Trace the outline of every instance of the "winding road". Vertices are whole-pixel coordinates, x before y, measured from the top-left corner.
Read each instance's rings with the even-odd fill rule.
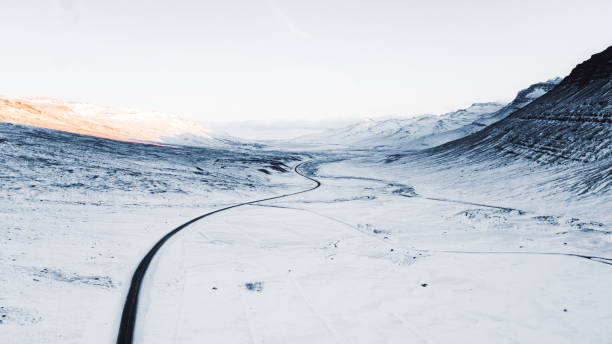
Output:
[[[300,171],[300,167],[311,161],[307,161],[299,164],[294,167],[294,172],[302,177],[316,183],[313,187],[301,191],[240,203],[209,212],[194,218],[174,229],[157,241],[140,262],[133,274],[131,282],[122,313],[120,325],[116,343],[121,344],[129,344],[133,343],[138,307],[140,289],[147,270],[157,252],[172,237],[180,231],[200,220],[211,215],[235,208],[248,205],[260,205],[261,202],[283,198],[304,193],[315,190],[321,186],[320,181],[306,175]],[[471,251],[447,250],[449,251],[425,250],[419,250],[425,252],[432,252],[454,254],[497,254],[501,255],[508,254],[547,255],[562,255],[586,259],[603,264],[612,265],[612,259],[603,257],[559,252],[523,252]],[[423,197],[430,200],[459,203],[485,207],[489,207],[510,210],[515,209],[463,201],[458,201],[446,199]],[[313,212],[317,215],[325,217],[348,226],[364,234],[353,226],[338,219]],[[273,207],[307,211],[312,212],[306,209],[282,206],[271,206]],[[381,180],[362,178],[367,180],[379,182],[386,182]],[[351,179],[363,179],[359,178],[351,177]],[[338,178],[349,178],[347,177],[335,177]]]
[[[304,190],[292,193],[261,199],[237,204],[206,213],[200,216],[196,217],[174,229],[161,238],[148,252],[140,262],[133,274],[129,290],[123,308],[119,330],[116,343],[119,344],[129,344],[133,343],[134,332],[136,323],[138,307],[139,295],[142,283],[148,268],[154,257],[163,245],[173,236],[190,225],[206,217],[235,208],[243,206],[286,197],[304,193],[317,189],[321,184],[319,181],[304,174],[298,168],[309,161],[307,161],[299,164],[294,167],[294,172],[303,177],[315,183],[314,187]]]

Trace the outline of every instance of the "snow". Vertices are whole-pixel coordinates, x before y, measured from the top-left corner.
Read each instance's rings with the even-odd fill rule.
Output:
[[[362,177],[364,172],[380,174],[380,169],[355,161],[322,163],[316,176],[324,185],[311,193],[245,208],[239,208],[197,224],[164,249],[147,281],[147,306],[138,330],[139,342],[150,343],[211,341],[216,342],[309,342],[338,343],[405,342],[407,337],[418,342],[551,342],[570,343],[583,341],[602,342],[612,334],[606,324],[612,317],[611,300],[606,286],[612,281],[609,265],[571,256],[524,253],[572,253],[609,254],[611,247],[606,234],[576,231],[570,235],[555,234],[571,227],[541,216],[540,209],[529,208],[528,213],[431,200],[424,197],[403,197],[398,191],[407,189],[391,181]],[[405,181],[406,172],[394,175]],[[248,288],[247,283],[257,284],[253,291]]]
[[[230,210],[199,221],[172,238],[159,252],[144,280],[135,337],[138,343],[243,342],[402,343],[409,339],[416,342],[604,342],[611,336],[612,304],[608,288],[612,281],[609,264],[565,254],[576,254],[612,258],[610,194],[573,199],[571,190],[558,183],[557,170],[522,162],[487,170],[484,166],[457,163],[451,167],[431,161],[401,159],[384,164],[385,153],[341,151],[300,155],[301,160],[312,159],[302,170],[323,182],[321,187],[308,193]],[[164,147],[124,143],[14,125],[2,124],[3,188],[11,193],[0,198],[3,230],[0,235],[0,282],[4,288],[0,298],[0,340],[4,343],[110,343],[116,337],[122,306],[133,268],[157,239],[182,223],[201,214],[230,204],[311,188],[314,183],[288,171],[299,162],[295,153],[255,149],[214,150],[192,147]],[[274,170],[283,160],[286,172]]]
[[[186,144],[180,140],[180,135],[189,135],[199,138],[198,143],[211,146],[214,142],[207,129],[197,123],[184,120],[178,116],[156,112],[100,106],[84,103],[45,98],[24,98],[0,97],[0,121],[29,125],[100,137],[126,141],[155,142],[178,144]]]
[[[289,144],[293,145],[297,144],[310,145],[319,148],[332,146],[341,147],[365,148],[374,147],[400,147],[411,149],[420,149],[433,146],[447,141],[442,138],[445,134],[469,124],[485,115],[499,110],[504,105],[497,103],[476,103],[467,108],[440,115],[425,115],[408,118],[395,118],[382,120],[368,119],[341,128],[329,129],[320,133],[302,136],[292,140]],[[430,139],[433,135],[436,139]],[[451,136],[445,139],[450,140]]]
[[[374,148],[378,150],[398,149],[405,150],[419,150],[437,146],[466,136],[477,132],[519,110],[546,93],[562,81],[559,77],[547,81],[534,84],[518,92],[516,97],[508,104],[502,104],[494,102],[484,103],[476,103],[467,108],[439,115],[425,115],[408,118],[368,119],[339,128],[333,128],[317,133],[300,136],[292,140],[281,141],[284,147],[289,147],[300,150],[331,150],[340,148],[359,149],[365,150]]]
[[[528,94],[526,96],[527,98],[534,99],[538,98],[546,93],[546,90],[545,90],[541,88],[536,88]]]
[[[295,165],[295,156],[284,153],[260,152],[246,156],[239,148],[230,151],[191,147],[166,147],[114,141],[4,123],[0,123],[0,163],[4,167],[1,174],[0,213],[2,229],[0,233],[0,283],[0,343],[35,343],[48,342],[79,343],[112,342],[117,332],[118,318],[132,271],[139,260],[156,240],[171,229],[207,210],[265,195],[274,195],[280,190],[291,190],[302,186],[302,178],[276,169],[283,169],[282,162]]]

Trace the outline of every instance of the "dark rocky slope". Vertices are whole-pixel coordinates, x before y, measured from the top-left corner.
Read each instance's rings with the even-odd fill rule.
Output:
[[[428,152],[443,155],[459,155],[476,159],[490,159],[494,157],[520,157],[543,163],[565,162],[570,161],[583,163],[598,162],[611,162],[612,128],[612,46],[604,51],[594,55],[588,60],[576,66],[564,80],[551,90],[528,105],[479,132],[461,139],[433,148]]]
[[[509,103],[500,109],[494,112],[484,114],[479,117],[473,122],[456,129],[447,131],[444,134],[445,141],[440,140],[440,133],[434,133],[420,138],[413,141],[419,145],[414,144],[413,146],[431,147],[439,145],[443,142],[453,141],[477,132],[519,110],[555,87],[561,81],[560,77],[543,82],[541,82],[530,85],[529,87],[518,92],[517,96]]]
[[[409,152],[405,149],[400,153],[387,156],[384,162],[415,167],[431,176],[439,174],[453,182],[448,187],[468,187],[474,182],[493,189],[498,188],[500,180],[515,181],[521,180],[520,185],[537,189],[551,195],[563,191],[569,196],[568,200],[578,195],[586,197],[597,195],[612,196],[612,46],[573,68],[570,74],[551,90],[517,111],[475,133],[420,152]]]

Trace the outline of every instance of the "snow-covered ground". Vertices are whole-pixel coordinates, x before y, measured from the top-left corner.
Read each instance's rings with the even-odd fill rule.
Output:
[[[524,209],[504,208],[503,197],[491,199],[502,204],[469,204],[472,191],[466,192],[463,199],[445,200],[420,194],[420,185],[401,184],[412,181],[407,171],[389,173],[391,180],[382,179],[379,168],[359,160],[324,162],[311,170],[322,184],[320,188],[306,194],[236,209],[196,224],[177,238],[161,252],[145,284],[146,304],[135,337],[142,343],[190,342],[273,343],[298,342],[362,343],[447,342],[606,342],[612,334],[607,324],[612,318],[612,301],[607,288],[612,282],[611,261],[585,258],[593,256],[611,258],[612,244],[609,233],[609,206],[590,211],[608,222],[604,224],[556,212],[558,200],[546,209],[538,199],[523,203]],[[539,195],[526,192],[523,197]]]
[[[110,343],[116,335],[121,308],[133,269],[152,244],[168,231],[203,212],[246,200],[276,195],[289,190],[299,190],[305,183],[302,178],[289,171],[299,157],[281,152],[251,152],[247,154],[242,150],[218,150],[194,147],[166,147],[114,141],[30,127],[0,123],[0,164],[4,167],[0,173],[0,286],[0,343]]]
[[[418,164],[382,163],[383,155],[347,157],[346,153],[315,155],[302,169],[322,183],[322,187],[307,193],[229,210],[195,223],[169,241],[156,256],[143,284],[135,341],[141,343],[250,342],[434,343],[451,342],[606,342],[612,334],[608,324],[612,319],[611,267],[604,261],[565,254],[612,258],[609,198],[595,197],[568,203],[561,191],[554,196],[529,188],[554,174],[537,168],[520,183],[522,190],[503,183],[503,170],[494,178],[471,173],[468,180],[444,167],[424,169]],[[202,159],[203,148],[143,146],[9,125],[3,126],[3,157],[9,168],[2,176],[3,189],[11,191],[0,199],[2,212],[0,317],[0,338],[3,343],[111,343],[116,336],[122,307],[133,269],[152,244],[168,231],[191,218],[226,205],[310,188],[314,183],[288,171],[297,164],[298,155],[265,151],[217,151]],[[70,140],[73,148],[49,149],[50,144]],[[497,191],[487,189],[494,184],[501,185]],[[16,174],[30,168],[31,175]],[[27,144],[38,142],[38,151]],[[269,166],[282,166],[284,173]]]

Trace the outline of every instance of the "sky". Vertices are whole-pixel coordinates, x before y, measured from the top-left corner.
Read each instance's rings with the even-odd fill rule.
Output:
[[[95,1],[62,0],[58,1],[0,0],[0,37],[2,48],[0,55],[0,94],[17,97],[40,96],[171,113],[202,122],[255,121],[332,121],[448,112],[478,102],[511,100],[519,90],[533,83],[568,74],[575,65],[612,44],[612,0],[553,1],[477,1],[305,0]]]

